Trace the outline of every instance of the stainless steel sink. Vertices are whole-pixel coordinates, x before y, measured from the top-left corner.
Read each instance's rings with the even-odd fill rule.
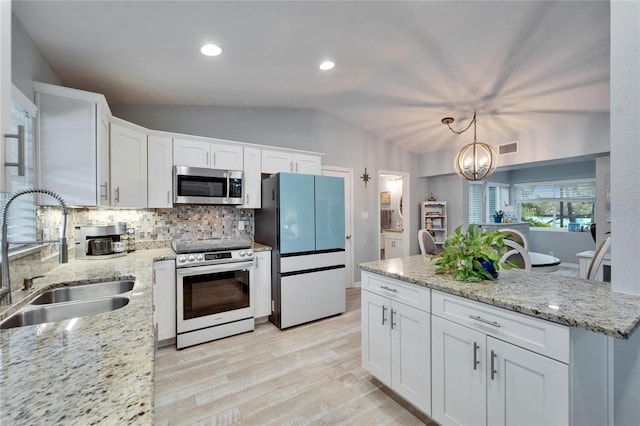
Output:
[[[118,295],[132,290],[134,285],[134,280],[122,280],[118,281],[113,281],[56,288],[43,293],[30,303],[34,305],[41,305],[97,298]]]
[[[116,310],[126,306],[129,302],[129,298],[124,296],[114,296],[110,297],[44,305],[27,305],[0,323],[0,329],[5,329],[30,325],[34,325],[49,322],[56,322],[74,318],[94,315]]]

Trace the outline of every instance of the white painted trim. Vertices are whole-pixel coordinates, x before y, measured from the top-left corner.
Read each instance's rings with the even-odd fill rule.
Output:
[[[37,107],[19,88],[12,84],[12,99],[21,106],[24,110],[28,112],[30,116],[35,117],[37,112]]]
[[[354,169],[334,166],[329,166],[323,165],[321,169],[324,175],[324,171],[331,171],[344,173],[348,173],[351,177],[350,181],[348,184],[350,188],[351,200],[351,214],[349,218],[349,221],[351,233],[351,247],[349,259],[346,260],[350,264],[351,276],[347,278],[347,288],[355,286],[353,279],[357,265],[355,263],[355,255],[356,237],[354,233],[355,226],[354,219],[355,215],[354,210],[354,184],[353,179],[354,173]]]
[[[377,196],[380,192],[380,175],[391,175],[402,176],[403,190],[402,189],[403,211],[404,209],[402,223],[403,230],[402,234],[403,238],[403,256],[409,256],[411,252],[411,228],[412,220],[411,215],[412,207],[410,181],[410,173],[406,172],[385,170],[379,169],[376,178],[376,185],[377,191],[376,195],[376,211],[377,221],[376,234],[380,233],[381,226],[380,219],[380,197]],[[380,245],[380,238],[377,238],[378,244],[378,259],[382,248]]]

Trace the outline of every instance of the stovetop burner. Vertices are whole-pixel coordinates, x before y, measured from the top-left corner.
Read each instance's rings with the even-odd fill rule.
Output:
[[[247,249],[252,247],[251,241],[246,239],[233,239],[221,238],[219,239],[198,240],[190,242],[175,240],[172,241],[172,247],[177,254],[198,253],[203,253],[223,251]]]

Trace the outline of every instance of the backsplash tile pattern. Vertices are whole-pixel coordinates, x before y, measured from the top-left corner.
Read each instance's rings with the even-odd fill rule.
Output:
[[[254,211],[250,209],[242,209],[224,206],[181,205],[170,209],[113,209],[91,208],[68,208],[68,217],[66,234],[69,250],[69,259],[75,259],[75,246],[74,227],[82,225],[105,225],[123,221],[136,230],[136,249],[158,248],[169,246],[172,238],[207,239],[217,237],[246,238],[253,239],[254,231]],[[10,264],[12,286],[21,285],[23,278],[45,274],[58,265],[57,260],[58,244],[51,244],[47,247],[27,256],[13,256]],[[48,239],[57,240],[62,222],[60,207],[40,206],[37,212],[37,224],[38,239]],[[239,230],[238,221],[244,221],[244,230]]]
[[[74,227],[82,225],[105,225],[120,222],[125,222],[128,228],[134,228],[136,235],[136,244],[148,241],[169,241],[174,238],[206,239],[220,237],[246,238],[253,239],[254,230],[254,215],[252,209],[241,209],[224,206],[182,205],[169,209],[141,209],[133,210],[81,208],[69,208],[67,232],[70,247],[74,241]],[[38,229],[50,230],[50,234],[56,235],[61,224],[60,209],[53,207],[40,207],[38,214]],[[239,221],[244,221],[244,230],[240,230],[238,225]]]

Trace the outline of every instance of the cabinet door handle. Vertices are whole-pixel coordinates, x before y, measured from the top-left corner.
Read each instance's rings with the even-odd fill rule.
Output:
[[[118,202],[119,202],[119,187],[116,187],[115,192],[115,201]]]
[[[249,199],[250,201],[250,194],[246,194],[246,204],[249,204],[250,203]]]
[[[490,365],[491,371],[491,380],[495,380],[494,379],[495,374],[497,374],[497,370],[495,368],[495,359],[497,356],[497,354],[493,351],[495,350],[491,350],[491,367]]]
[[[104,182],[106,183],[100,185],[100,198],[106,200],[108,200],[108,182]]]
[[[293,165],[293,161],[290,161],[290,171],[293,172],[294,170]]]
[[[483,323],[491,325],[497,327],[501,327],[501,326],[498,322],[494,321],[487,320],[479,316],[469,315],[469,318],[476,320]]]
[[[391,310],[391,327],[389,327],[393,330],[395,325],[396,325],[394,318],[394,317],[396,313],[397,312],[392,309]]]
[[[7,167],[17,167],[18,171],[18,176],[25,176],[25,129],[23,125],[18,125],[18,134],[4,134],[5,138],[12,138],[17,139],[18,143],[18,162],[6,162],[3,164]]]
[[[212,167],[215,167],[216,163],[216,158],[215,151],[212,155]]]
[[[295,166],[295,172],[298,172],[298,164],[296,161]]]
[[[477,356],[479,347],[479,343],[478,345],[477,342],[474,342],[474,347],[473,352],[474,350],[473,359],[473,369],[477,371],[477,367],[479,364],[480,363]]]
[[[385,286],[381,286],[382,289],[390,291],[395,292],[397,293],[397,289],[392,288]]]
[[[386,314],[386,309],[387,309],[385,305],[383,305],[382,308],[382,325],[384,325],[386,321],[385,312]]]

